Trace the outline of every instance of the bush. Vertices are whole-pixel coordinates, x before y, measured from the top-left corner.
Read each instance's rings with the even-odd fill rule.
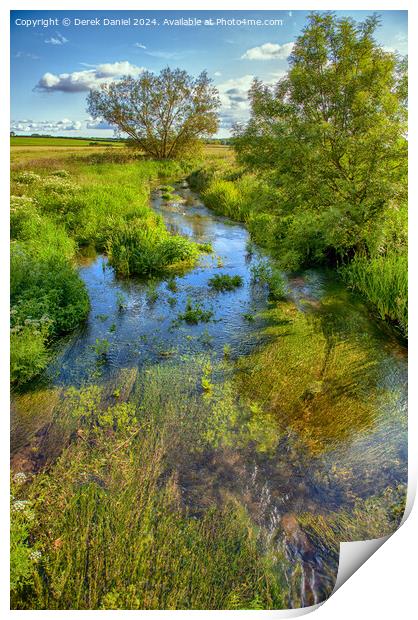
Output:
[[[47,365],[49,358],[47,347],[48,331],[48,323],[40,321],[30,321],[21,326],[16,327],[11,330],[10,343],[10,378],[13,385],[21,385],[29,381],[42,371]]]
[[[13,248],[11,263],[11,300],[13,309],[12,318],[12,325],[23,325],[28,318],[38,320],[46,316],[50,321],[50,332],[54,337],[73,330],[86,317],[89,309],[89,300],[85,286],[71,265],[58,254],[53,254],[45,259],[18,247],[16,252]]]

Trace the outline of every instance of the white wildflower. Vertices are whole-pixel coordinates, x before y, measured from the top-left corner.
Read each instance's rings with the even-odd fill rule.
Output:
[[[24,512],[29,506],[29,501],[25,500],[18,500],[12,503],[12,511],[17,512]]]
[[[13,481],[17,484],[23,484],[27,479],[27,475],[23,472],[17,472],[13,477]]]

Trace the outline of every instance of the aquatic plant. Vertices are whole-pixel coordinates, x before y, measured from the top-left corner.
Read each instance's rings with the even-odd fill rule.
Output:
[[[122,310],[126,309],[126,297],[119,291],[118,290],[116,297],[116,299],[117,307],[119,311],[124,311]]]
[[[243,279],[241,276],[237,275],[232,276],[228,274],[217,274],[210,278],[208,282],[209,287],[216,291],[231,291],[243,285]]]
[[[225,359],[230,359],[232,349],[230,344],[225,344],[223,347],[223,355]]]
[[[154,224],[141,220],[134,220],[128,224],[123,226],[111,234],[107,248],[110,263],[120,276],[139,275],[148,275],[162,272],[171,266],[187,262],[192,264],[197,260],[199,253],[198,245],[181,236],[170,235],[164,227],[156,219]]]
[[[197,324],[200,322],[209,322],[213,316],[213,312],[208,310],[203,310],[202,306],[198,303],[193,304],[191,299],[189,297],[186,302],[186,306],[184,312],[178,315],[179,320],[183,320],[187,323],[192,324]]]
[[[261,260],[251,265],[250,269],[251,273],[251,279],[253,284],[258,284],[263,286],[267,286],[270,298],[273,300],[282,300],[286,298],[286,288],[283,276],[279,270],[267,260]]]
[[[407,336],[408,322],[408,275],[407,254],[393,252],[384,255],[371,257],[357,255],[350,263],[340,270],[343,278],[350,287],[363,293],[372,303],[376,308],[381,318],[397,322],[405,336]]]
[[[157,300],[159,296],[158,286],[158,282],[154,280],[150,280],[147,286],[146,294],[148,302],[153,305]]]
[[[103,360],[107,358],[110,347],[110,343],[106,338],[102,339],[96,338],[95,344],[92,347],[94,351],[98,358]]]
[[[166,285],[168,290],[174,293],[178,291],[178,288],[176,279],[174,277],[170,277],[167,281]]]

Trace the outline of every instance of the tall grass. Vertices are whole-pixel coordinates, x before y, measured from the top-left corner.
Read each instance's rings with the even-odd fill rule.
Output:
[[[350,286],[365,295],[376,308],[381,318],[397,322],[400,326],[404,335],[407,336],[408,322],[408,271],[406,254],[390,253],[389,254],[370,258],[358,255],[345,267],[341,271],[343,277]]]
[[[118,274],[123,276],[138,275],[148,275],[162,272],[168,267],[187,262],[192,265],[198,257],[198,245],[181,236],[170,235],[162,224],[156,224],[149,218],[142,220],[135,220],[111,233],[107,246],[107,253],[109,257],[109,262],[115,269]]]

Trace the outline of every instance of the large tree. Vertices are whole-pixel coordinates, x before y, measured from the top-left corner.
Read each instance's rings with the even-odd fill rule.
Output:
[[[185,71],[178,69],[173,70],[167,67],[157,75],[148,71],[143,72],[138,78],[126,77],[119,81],[103,84],[99,90],[91,90],[88,97],[88,112],[95,118],[102,118],[114,126],[122,134],[127,134],[132,143],[153,157],[160,159],[175,158],[193,148],[199,140],[214,134],[218,128],[218,120],[217,111],[220,105],[218,92],[204,71],[195,79]]]
[[[373,35],[380,20],[374,15],[360,24],[349,18],[338,18],[332,13],[313,13],[293,49],[288,73],[272,88],[255,79],[250,91],[251,117],[247,125],[235,128],[235,143],[241,162],[265,171],[276,183],[280,191],[282,212],[289,213],[289,225],[293,226],[298,213],[310,213],[309,227],[317,226],[315,243],[329,246],[341,254],[357,247],[367,226],[380,215],[391,200],[400,201],[404,192],[407,157],[406,122],[406,63],[377,44]]]

